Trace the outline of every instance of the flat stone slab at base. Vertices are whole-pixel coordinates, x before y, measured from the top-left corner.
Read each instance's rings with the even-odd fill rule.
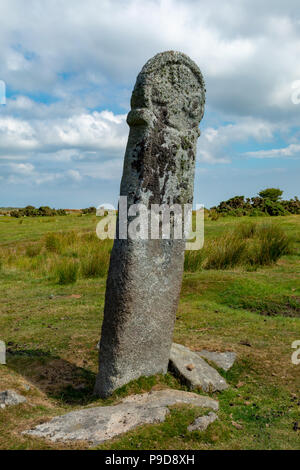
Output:
[[[211,412],[207,415],[196,418],[194,422],[187,428],[189,432],[194,431],[205,431],[209,425],[219,418],[218,417],[214,412]]]
[[[236,355],[235,353],[230,351],[224,352],[214,352],[206,350],[200,350],[202,351],[197,351],[197,354],[203,358],[207,359],[213,362],[219,367],[226,371],[228,371],[233,365],[236,359]]]
[[[169,411],[167,407],[178,403],[189,404],[198,407],[204,407],[218,411],[218,402],[208,397],[204,397],[194,393],[168,389],[166,390],[156,391],[143,394],[130,396],[122,400],[120,404],[115,405],[90,408],[72,412],[62,416],[56,417],[46,423],[39,425],[33,429],[28,431],[24,431],[23,434],[39,437],[47,438],[55,442],[60,440],[65,441],[84,440],[89,442],[93,445],[97,445],[107,440],[133,429],[142,424],[163,422],[166,416]]]
[[[222,376],[195,352],[179,344],[173,343],[171,348],[170,357],[170,362],[169,366],[172,371],[184,380],[190,389],[201,388],[203,391],[208,392],[220,391],[228,388],[228,384]],[[195,366],[192,369],[191,365]]]
[[[26,402],[26,398],[20,395],[14,391],[12,390],[7,390],[0,392],[0,406],[1,408],[5,408],[7,406],[11,406]]]

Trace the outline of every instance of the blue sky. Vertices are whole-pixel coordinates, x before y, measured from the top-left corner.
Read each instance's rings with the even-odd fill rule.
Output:
[[[0,80],[5,81],[7,89],[6,106],[0,105],[0,206],[46,205],[77,208],[108,203],[116,205],[128,132],[126,121],[131,93],[138,73],[146,61],[156,53],[166,50],[178,50],[186,53],[198,64],[205,78],[207,93],[206,109],[198,145],[194,200],[209,207],[235,195],[253,196],[263,188],[273,186],[283,189],[285,198],[299,196],[300,114],[300,99],[292,100],[293,93],[300,97],[300,12],[297,0],[268,0],[263,2],[255,0],[210,1],[154,0],[88,0],[84,2],[77,0],[2,0],[0,7]]]

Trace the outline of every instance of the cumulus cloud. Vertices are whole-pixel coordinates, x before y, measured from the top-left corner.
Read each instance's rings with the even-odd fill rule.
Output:
[[[198,148],[197,152],[199,160],[208,163],[230,163],[232,155],[232,144],[238,144],[245,143],[251,140],[255,140],[257,142],[264,142],[269,141],[272,139],[276,126],[266,121],[256,119],[252,118],[240,118],[238,123],[232,123],[220,126],[216,128],[210,127],[205,128],[200,139],[198,141]]]
[[[247,152],[246,155],[250,157],[259,158],[280,158],[284,157],[300,158],[300,144],[291,144],[288,146],[283,148],[279,148],[267,150],[263,150],[251,152]]]
[[[297,156],[299,140],[294,128],[298,127],[300,106],[296,106],[292,99],[293,84],[300,80],[299,50],[300,46],[300,13],[298,0],[270,0],[263,2],[257,0],[231,1],[213,0],[209,2],[178,0],[114,0],[85,0],[40,2],[36,0],[6,0],[1,2],[0,13],[3,20],[0,31],[1,77],[7,84],[7,105],[0,107],[0,174],[11,182],[25,182],[54,184],[62,182],[78,185],[87,180],[117,181],[122,170],[122,161],[128,133],[125,117],[129,107],[129,100],[136,76],[144,63],[157,52],[173,49],[185,52],[200,66],[206,81],[207,95],[206,113],[198,146],[199,163],[230,163],[233,156],[267,158],[274,157]],[[280,149],[249,151],[248,144],[254,142],[259,149],[259,144],[271,143],[279,134],[286,143]]]

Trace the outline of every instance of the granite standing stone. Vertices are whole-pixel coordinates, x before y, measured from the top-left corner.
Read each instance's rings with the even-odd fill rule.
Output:
[[[176,238],[171,234],[170,239],[125,239],[123,226],[118,217],[116,237],[112,251],[106,289],[105,305],[99,356],[99,371],[94,392],[103,397],[109,396],[115,389],[141,376],[148,376],[158,373],[166,373],[168,364],[175,318],[182,280],[185,240]],[[192,204],[197,140],[200,134],[198,126],[204,114],[205,89],[202,75],[196,64],[183,53],[170,51],[158,54],[147,62],[138,76],[131,99],[131,109],[127,118],[130,130],[125,156],[120,195],[127,196],[128,208],[133,204],[144,204],[149,210],[152,204],[179,204]],[[128,223],[136,220],[133,214],[128,219]]]

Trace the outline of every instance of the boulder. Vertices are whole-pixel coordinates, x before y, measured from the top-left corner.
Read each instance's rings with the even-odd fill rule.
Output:
[[[38,425],[34,429],[26,431],[22,434],[47,438],[54,442],[59,441],[69,441],[84,440],[89,442],[93,445],[97,445],[107,440],[133,429],[142,424],[157,423],[164,421],[166,416],[169,411],[168,406],[181,403],[203,408],[209,408],[215,411],[218,410],[218,402],[208,397],[189,392],[167,389],[168,390],[155,391],[139,395],[130,396],[124,399],[118,405],[87,408],[56,417],[46,423]]]
[[[224,378],[213,368],[195,352],[186,347],[179,344],[173,343],[171,349],[169,366],[172,371],[188,385],[190,389],[195,389],[199,388],[206,392],[211,392],[224,390],[228,388],[228,385]],[[193,368],[190,366],[193,364]]]

